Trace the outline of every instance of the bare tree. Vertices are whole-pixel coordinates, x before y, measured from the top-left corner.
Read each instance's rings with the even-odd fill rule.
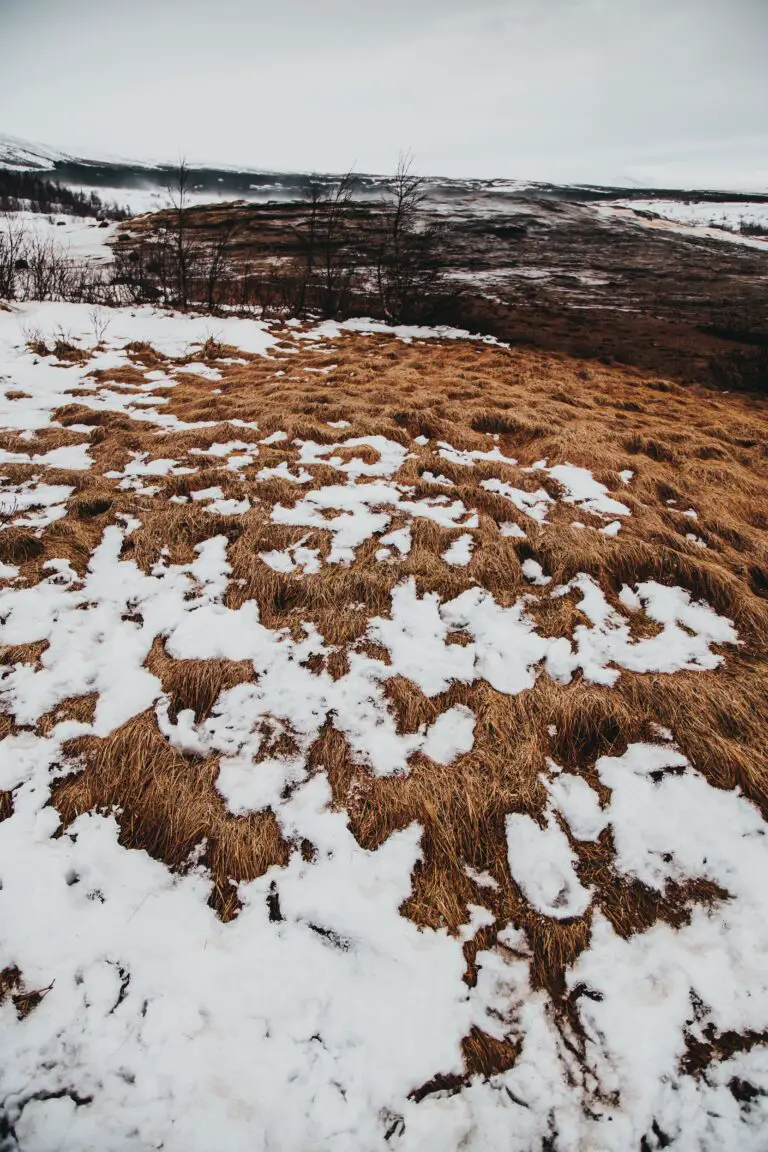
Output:
[[[352,234],[351,206],[354,188],[354,178],[351,169],[335,184],[330,188],[326,196],[321,232],[321,248],[323,273],[324,309],[330,316],[342,311],[349,297],[358,261]]]
[[[205,292],[205,302],[209,311],[213,311],[220,302],[219,295],[222,288],[232,275],[232,254],[233,244],[240,228],[240,222],[234,218],[225,221],[219,228],[213,240],[203,247],[202,241],[196,261],[199,266]]]
[[[303,258],[303,267],[297,291],[296,310],[301,316],[306,310],[308,292],[314,278],[315,266],[318,259],[318,242],[320,225],[321,207],[323,200],[323,187],[315,173],[310,178],[307,194],[308,211],[302,226],[296,231]]]
[[[427,180],[413,172],[413,158],[408,152],[399,156],[389,195],[389,202],[382,214],[376,264],[376,281],[380,303],[388,321],[398,321],[416,319],[436,290],[441,276],[439,253],[441,230],[439,224],[430,218],[425,206],[428,196]]]
[[[235,218],[228,219],[208,232],[191,218],[191,174],[185,159],[181,158],[167,187],[169,204],[166,210],[157,214],[148,232],[134,242],[123,245],[116,254],[117,281],[137,303],[143,300],[161,300],[167,304],[174,304],[183,310],[196,306],[213,310],[220,304],[224,283],[232,279],[232,252],[234,240],[241,223]]]
[[[176,301],[181,310],[186,310],[189,302],[189,283],[192,259],[192,246],[190,240],[188,225],[188,214],[190,205],[189,188],[189,168],[183,155],[180,159],[172,181],[168,183],[167,190],[173,214],[172,235],[172,245],[175,256]]]
[[[311,176],[308,191],[308,212],[298,236],[303,258],[303,273],[299,279],[296,303],[296,310],[303,313],[310,301],[318,306],[327,316],[343,312],[349,301],[361,258],[353,208],[355,178],[351,170],[330,185],[315,175]]]

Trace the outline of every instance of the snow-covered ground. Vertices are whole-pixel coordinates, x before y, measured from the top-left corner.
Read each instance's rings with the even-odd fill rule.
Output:
[[[768,236],[751,235],[740,231],[741,224],[755,224],[768,228],[768,203],[749,203],[745,202],[723,203],[629,199],[596,205],[596,210],[600,215],[617,216],[650,226],[744,245],[759,250],[768,251]]]
[[[118,225],[114,223],[106,224],[93,217],[79,217],[57,213],[49,215],[27,211],[21,211],[0,216],[0,234],[12,230],[17,234],[21,231],[27,239],[57,246],[68,256],[77,261],[87,260],[97,263],[109,263],[113,259],[109,242],[115,235]]]
[[[300,636],[264,625],[256,601],[227,607],[232,572],[227,537],[211,534],[188,564],[161,563],[145,573],[126,546],[141,523],[123,518],[107,526],[81,578],[64,558],[52,558],[31,584],[10,563],[0,568],[0,644],[46,644],[39,663],[9,662],[1,670],[0,699],[19,728],[0,742],[0,789],[13,791],[13,812],[0,823],[0,971],[15,966],[43,999],[22,1019],[9,998],[0,1006],[0,1116],[24,1152],[115,1150],[326,1152],[628,1151],[639,1147],[763,1152],[768,1121],[768,1053],[758,1046],[723,1059],[698,1078],[681,1063],[687,1038],[768,1029],[768,831],[757,810],[737,792],[713,788],[665,735],[594,763],[594,781],[551,760],[541,773],[546,805],[539,818],[510,812],[505,825],[509,872],[527,904],[552,922],[592,916],[590,943],[565,974],[580,1035],[557,1019],[548,992],[531,988],[531,945],[519,924],[499,924],[498,944],[477,954],[477,985],[466,985],[463,944],[493,919],[482,892],[497,881],[481,876],[460,935],[415,925],[402,914],[421,853],[422,828],[413,823],[370,852],[358,846],[322,768],[310,772],[307,753],[326,724],[343,733],[354,759],[374,776],[407,775],[416,752],[449,767],[474,748],[476,716],[466,705],[452,705],[416,733],[399,732],[383,686],[402,675],[431,700],[454,684],[486,683],[508,698],[530,690],[538,676],[610,686],[626,675],[671,676],[717,669],[741,640],[733,623],[680,588],[651,581],[622,587],[617,603],[586,573],[558,586],[533,560],[522,569],[531,591],[504,605],[472,580],[459,596],[420,595],[412,578],[396,582],[388,609],[367,621],[366,640],[386,651],[387,659],[351,649],[348,670],[335,680],[315,662],[332,648],[312,624]],[[419,435],[406,445],[379,433],[351,435],[335,420],[333,443],[259,432],[257,424],[232,419],[227,437],[203,450],[174,452],[172,433],[190,429],[155,392],[193,372],[215,389],[217,372],[198,364],[147,368],[144,384],[111,388],[108,374],[131,363],[125,344],[145,340],[167,357],[185,358],[211,335],[246,354],[270,358],[279,340],[326,349],[351,333],[387,331],[369,322],[320,325],[307,331],[236,318],[218,320],[139,309],[105,310],[96,326],[88,305],[26,304],[0,313],[0,428],[22,434],[25,452],[3,451],[0,465],[34,464],[31,480],[0,487],[8,525],[27,524],[40,535],[53,515],[64,516],[75,486],[45,482],[48,468],[81,474],[95,467],[90,425],[70,425],[80,444],[41,452],[36,441],[66,404],[119,413],[158,435],[158,453],[134,452],[104,479],[153,498],[152,480],[218,463],[224,478],[258,472],[265,448],[285,454],[270,472],[295,483],[295,503],[266,506],[271,523],[328,533],[325,551],[298,543],[254,557],[252,562],[312,579],[326,565],[351,565],[365,541],[377,540],[377,563],[396,566],[410,553],[413,525],[424,518],[456,533],[441,561],[454,573],[471,565],[479,537],[477,510],[435,472],[438,495],[418,498],[400,474],[413,453],[430,446],[439,466],[459,469],[510,505],[506,536],[546,531],[555,512],[591,519],[592,531],[614,535],[628,521],[632,471],[614,493],[585,467],[537,461],[526,469],[493,442],[472,451]],[[241,913],[223,924],[208,905],[211,877],[195,860],[183,876],[119,841],[117,813],[84,813],[64,833],[49,794],[57,778],[79,768],[65,754],[66,741],[87,734],[103,737],[150,708],[165,740],[191,758],[219,756],[218,791],[235,816],[271,808],[292,850],[289,862],[239,886]],[[687,880],[708,880],[727,893],[677,927],[661,921],[627,939],[617,936],[577,873],[580,856],[608,828],[613,838],[616,875],[660,893]],[[205,721],[184,709],[173,718],[160,681],[144,664],[157,637],[173,659],[251,661],[256,678],[223,691]],[[512,1069],[416,1100],[412,1094],[435,1077],[463,1073],[461,1042],[473,1028],[520,1046]],[[571,598],[581,614],[570,635],[548,636],[531,616],[533,590],[539,597]],[[78,364],[28,350],[27,332],[61,333],[89,354]],[[38,722],[66,698],[96,694],[94,721]],[[295,735],[296,752],[259,760],[263,726]],[[463,333],[405,328],[392,333],[405,340],[463,338]],[[224,492],[208,487],[174,499],[217,504]],[[334,480],[313,486],[320,467]],[[248,515],[249,501],[226,513]],[[277,895],[282,919],[269,916]]]
[[[727,202],[668,201],[653,199],[634,199],[615,202],[619,205],[638,211],[647,211],[671,221],[693,226],[716,227],[738,232],[743,225],[757,225],[768,228],[768,203]]]

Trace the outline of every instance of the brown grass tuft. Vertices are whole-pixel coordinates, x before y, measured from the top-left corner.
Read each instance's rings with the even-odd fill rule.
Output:
[[[146,712],[134,718],[104,740],[85,736],[70,743],[67,754],[84,766],[54,788],[52,800],[61,814],[65,827],[83,812],[119,809],[120,841],[127,847],[143,849],[175,870],[185,870],[195,849],[205,841],[202,861],[210,869],[212,882],[211,904],[226,921],[238,913],[239,899],[233,882],[250,880],[264,873],[272,864],[286,864],[289,851],[271,811],[240,818],[229,815],[215,786],[219,763],[214,759],[194,762],[172,748],[159,732],[153,712]]]

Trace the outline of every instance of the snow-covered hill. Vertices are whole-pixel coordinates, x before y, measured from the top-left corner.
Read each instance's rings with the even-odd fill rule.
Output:
[[[57,162],[69,159],[62,154],[41,145],[22,140],[13,136],[0,134],[0,167],[16,169],[46,171],[50,171]]]

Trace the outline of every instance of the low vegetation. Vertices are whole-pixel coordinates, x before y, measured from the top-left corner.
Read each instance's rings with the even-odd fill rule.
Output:
[[[506,868],[503,818],[511,810],[539,813],[545,797],[539,776],[548,757],[586,771],[602,753],[617,754],[663,724],[694,764],[719,788],[737,787],[768,812],[764,683],[756,674],[768,637],[765,465],[768,425],[759,405],[737,397],[718,397],[632,372],[469,343],[404,345],[385,336],[346,337],[331,353],[297,350],[293,342],[274,360],[226,363],[233,351],[214,342],[191,360],[172,388],[154,390],[181,421],[215,421],[207,429],[163,433],[114,413],[69,406],[56,413],[63,428],[40,433],[35,450],[43,453],[82,439],[67,427],[88,425],[95,468],[83,474],[48,472],[45,481],[76,483],[68,514],[38,535],[13,525],[0,534],[0,559],[21,566],[22,580],[35,583],[50,558],[64,558],[82,574],[107,525],[125,516],[142,521],[125,545],[142,569],[194,559],[194,546],[217,533],[227,537],[232,574],[227,602],[232,609],[254,598],[264,625],[296,631],[309,622],[337,649],[326,666],[337,677],[347,666],[348,650],[363,641],[370,615],[387,612],[393,587],[413,576],[419,594],[447,599],[480,585],[506,605],[523,593],[534,596],[531,611],[551,635],[570,633],[573,605],[527,583],[520,564],[533,558],[559,584],[585,571],[613,596],[622,585],[652,579],[680,585],[734,621],[744,642],[722,671],[660,678],[628,673],[611,689],[539,678],[531,691],[509,698],[487,685],[452,686],[439,698],[426,697],[401,677],[387,683],[401,732],[414,732],[449,706],[467,704],[479,718],[473,753],[447,769],[418,758],[408,778],[376,779],[355,763],[339,733],[329,726],[309,754],[310,764],[322,765],[361,845],[372,849],[415,820],[424,827],[424,861],[404,912],[421,924],[459,929],[474,891],[465,867],[488,872],[499,885],[489,898],[499,923],[522,921],[532,937],[535,979],[560,1001],[564,972],[589,938],[589,921],[561,924],[526,910]],[[193,763],[167,743],[151,710],[105,738],[84,737],[69,750],[82,766],[53,791],[66,825],[82,812],[118,807],[125,846],[143,847],[177,869],[201,843],[215,879],[214,904],[224,918],[237,914],[236,882],[285,861],[288,847],[270,814],[233,818],[216,792],[217,762]],[[307,546],[328,550],[324,531],[283,528],[269,519],[273,506],[297,502],[296,483],[254,474],[295,456],[295,438],[332,443],[334,421],[346,421],[343,439],[379,434],[408,447],[412,455],[397,477],[419,498],[447,493],[480,513],[473,558],[468,568],[449,568],[440,558],[457,533],[425,520],[414,523],[411,554],[390,565],[377,562],[375,539],[362,546],[352,567],[325,566],[315,575],[279,573],[255,558],[304,538]],[[599,533],[600,522],[557,505],[546,529],[528,521],[480,482],[510,469],[480,462],[470,470],[435,453],[440,440],[466,451],[497,447],[528,465],[542,458],[590,467],[632,510],[616,537]],[[696,900],[710,899],[709,889],[675,891],[662,900],[640,885],[620,885],[611,869],[612,846],[608,836],[594,847],[583,866],[599,894],[597,901],[618,931],[630,934],[660,917],[677,921]],[[191,707],[198,722],[209,714],[221,691],[254,675],[245,662],[174,660],[156,643],[147,663],[170,697],[172,714]],[[114,479],[136,455],[171,457],[197,471],[153,480],[156,492],[143,497]],[[235,472],[205,451],[232,436],[227,421],[259,422],[258,432],[240,428],[234,435],[258,453],[258,466]],[[110,390],[130,394],[149,369],[181,367],[139,345],[130,352],[135,366],[108,373]],[[188,494],[216,486],[223,500],[249,501],[245,514],[216,514]],[[481,1070],[490,1056],[481,1037],[467,1047],[467,1072]],[[94,701],[85,696],[58,708],[55,716],[91,716]],[[332,469],[318,466],[300,495],[334,481]],[[489,928],[466,947],[469,980],[474,952],[494,939]],[[23,481],[35,468],[17,463],[4,469],[9,480]],[[522,539],[501,537],[498,523],[517,519]],[[221,373],[215,392],[195,368]],[[1,447],[17,452],[24,442],[5,432]],[[279,430],[287,436],[269,447],[258,443]],[[6,652],[6,660],[40,658],[34,653]],[[618,476],[627,469],[635,475],[624,488]]]

